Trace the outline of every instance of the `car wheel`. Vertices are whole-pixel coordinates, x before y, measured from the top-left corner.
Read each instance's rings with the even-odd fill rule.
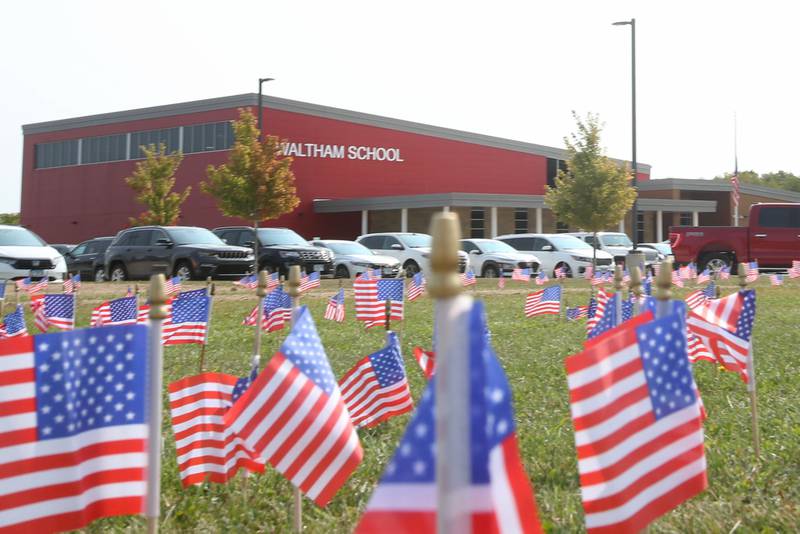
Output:
[[[176,264],[174,271],[174,276],[180,277],[181,281],[188,281],[193,279],[194,275],[193,271],[189,263],[185,261],[181,261]]]
[[[105,272],[103,268],[101,267],[97,267],[94,272],[94,280],[96,283],[100,283],[105,281]]]
[[[408,260],[403,266],[407,277],[411,278],[416,274],[420,272],[419,266],[416,262],[412,260]]]
[[[735,274],[735,269],[736,265],[733,259],[729,254],[721,253],[713,253],[705,256],[703,259],[703,265],[700,269],[704,269],[706,268],[713,272],[717,272],[724,267],[728,267],[731,271],[731,274]]]
[[[560,262],[562,263],[557,264],[555,268],[553,274],[554,279],[556,275],[555,273],[555,269],[558,269],[560,266],[563,270],[566,278],[572,278],[573,274],[571,268],[569,264],[564,262]]]
[[[122,263],[116,263],[111,266],[110,273],[110,280],[114,282],[124,281],[128,279],[127,271]]]
[[[350,274],[348,268],[344,265],[340,265],[336,267],[335,274],[335,278],[350,278]]]
[[[495,278],[499,277],[499,268],[495,265],[491,264],[483,267],[482,276],[486,278]]]

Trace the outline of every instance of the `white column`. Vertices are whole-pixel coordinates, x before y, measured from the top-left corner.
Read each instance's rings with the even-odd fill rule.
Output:
[[[663,241],[663,210],[656,210],[656,241],[659,242]]]
[[[497,207],[490,207],[490,224],[491,238],[495,238],[498,234],[498,226],[497,211]]]
[[[618,231],[624,233],[625,231],[625,222],[624,218],[619,221]]]
[[[407,232],[408,230],[408,209],[406,208],[402,208],[401,211],[401,227],[400,231],[403,232]]]
[[[361,213],[361,233],[362,235],[368,233],[368,210],[362,210]]]
[[[695,226],[699,226],[699,212],[697,211],[693,211],[692,214],[692,225]]]
[[[543,232],[542,227],[542,208],[536,208],[536,233],[541,233]]]
[[[446,213],[450,211],[450,207],[448,206],[443,206],[443,207],[442,211]]]

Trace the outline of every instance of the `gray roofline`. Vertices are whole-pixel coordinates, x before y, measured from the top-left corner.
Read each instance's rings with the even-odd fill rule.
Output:
[[[723,181],[703,179],[690,179],[666,178],[645,181],[638,184],[639,189],[643,191],[670,190],[677,189],[691,191],[704,191],[727,192],[731,192],[731,184],[727,181]],[[800,202],[800,193],[757,185],[744,183],[740,183],[740,193],[766,197],[788,202]]]
[[[649,211],[689,212],[695,211],[708,213],[717,211],[717,201],[703,200],[666,199],[648,198],[639,197],[636,202],[638,209]]]
[[[567,153],[564,149],[430,125],[348,110],[264,95],[263,102],[265,107],[282,111],[297,113],[434,137],[549,157],[565,160]],[[240,107],[257,106],[257,94],[253,93],[236,95],[116,112],[23,125],[23,134],[27,135],[125,122]],[[649,173],[651,168],[650,164],[638,163],[639,172]],[[618,163],[626,163],[628,161],[611,158]]]

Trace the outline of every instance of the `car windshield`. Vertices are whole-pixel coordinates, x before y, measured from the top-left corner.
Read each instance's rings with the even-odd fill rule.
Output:
[[[26,246],[37,247],[46,246],[45,242],[36,235],[28,230],[23,228],[7,228],[3,229],[0,229],[0,246]]]
[[[405,235],[399,236],[401,240],[407,247],[411,248],[430,247],[431,245],[431,236],[426,234],[403,234]]]
[[[205,228],[170,228],[167,231],[173,242],[178,245],[184,245],[188,244],[195,245],[225,245],[215,234]]]
[[[652,245],[656,250],[667,256],[671,255],[672,251],[670,245],[666,243],[656,243]]]
[[[612,234],[610,235],[604,235],[599,238],[604,246],[611,246],[632,247],[633,244],[626,234]]]
[[[515,253],[518,251],[506,243],[500,241],[492,240],[488,240],[486,241],[479,241],[473,242],[485,253]]]
[[[321,242],[322,246],[330,249],[337,255],[373,255],[374,252],[359,243],[353,242],[338,242],[334,243],[330,242]]]
[[[585,249],[592,250],[592,246],[580,239],[573,236],[561,235],[557,236],[550,236],[547,238],[558,250],[569,249]]]
[[[280,229],[271,228],[267,229],[258,229],[259,240],[262,246],[288,245],[308,246],[308,242],[295,232],[289,229]]]

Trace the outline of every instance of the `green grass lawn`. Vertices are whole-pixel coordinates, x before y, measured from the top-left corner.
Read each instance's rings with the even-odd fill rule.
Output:
[[[709,416],[705,424],[709,485],[707,491],[656,522],[650,532],[795,532],[800,524],[800,372],[797,354],[800,343],[800,284],[789,281],[784,288],[773,288],[763,281],[758,283],[757,316],[754,339],[759,402],[762,458],[757,462],[752,451],[749,399],[744,385],[734,373],[720,371],[705,361],[694,365],[695,375]],[[512,281],[499,293],[493,281],[480,280],[476,296],[486,303],[493,344],[513,387],[519,441],[524,464],[533,485],[543,526],[550,532],[582,532],[583,521],[563,359],[578,351],[585,337],[584,322],[559,321],[552,317],[524,318],[522,310],[527,287]],[[180,486],[165,394],[161,529],[167,531],[224,532],[285,532],[291,529],[292,486],[268,466],[265,474],[237,479],[226,485],[208,484],[185,489]],[[360,434],[365,460],[324,510],[305,499],[304,522],[307,532],[349,532],[356,524],[410,417],[404,415]],[[235,291],[230,283],[218,283],[205,369],[242,375],[247,371],[253,343],[253,329],[240,324],[256,301],[248,291]],[[327,300],[339,283],[323,280],[323,286],[300,299],[311,309],[336,376],[344,374],[359,358],[383,346],[384,333],[377,329],[366,331],[354,318],[352,293],[347,293],[348,318],[342,325],[321,319]],[[431,347],[433,302],[426,296],[406,305],[407,320],[398,325],[413,397],[418,399],[426,382],[411,353],[414,346]],[[165,347],[164,384],[198,372],[199,346]],[[91,308],[104,299],[124,295],[125,286],[83,284],[78,325],[86,327]],[[142,530],[144,519],[127,517],[97,521],[88,530]],[[584,281],[568,281],[565,294],[568,305],[586,304],[589,291]],[[264,335],[263,361],[267,361],[289,331]],[[736,289],[733,284],[722,288],[724,296]]]

